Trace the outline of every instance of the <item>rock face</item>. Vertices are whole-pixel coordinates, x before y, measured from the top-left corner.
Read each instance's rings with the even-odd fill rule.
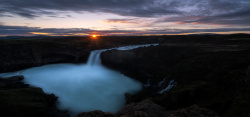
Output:
[[[27,88],[29,85],[22,83],[22,80],[25,78],[22,76],[15,76],[5,79],[0,78],[0,90],[3,89],[7,90],[8,89],[12,89],[23,88]]]
[[[0,40],[0,73],[6,72],[10,72],[27,68],[32,67],[39,66],[47,64],[60,63],[82,63],[86,62],[91,50],[103,49],[121,46],[140,44],[154,43],[159,41],[158,37],[110,37],[104,36],[106,37],[100,37],[94,40],[88,37],[32,37],[28,37],[13,39]]]
[[[162,107],[156,104],[149,100],[145,100],[137,103],[132,103],[125,106],[119,111],[115,114],[107,113],[101,112],[103,111],[98,111],[86,112],[79,114],[78,117],[219,117],[216,113],[210,110],[201,108],[199,106],[195,105],[192,106],[187,108],[183,108],[178,110],[167,111]]]
[[[78,43],[73,41],[69,41],[68,43],[64,43],[63,40],[56,42],[56,40],[53,41],[53,39],[49,40],[41,40],[37,39],[39,40],[24,40],[20,41],[16,40],[9,40],[11,41],[6,40],[2,42],[1,41],[0,47],[1,45],[0,54],[1,58],[0,59],[0,73],[5,72],[10,72],[23,69],[30,67],[39,66],[47,64],[58,63],[70,63],[85,62],[87,59],[89,54],[89,50],[85,47],[79,47]]]
[[[169,115],[167,116],[172,117],[220,117],[217,115],[218,114],[212,111],[207,109],[202,108],[198,107],[200,106],[195,105],[185,108],[180,109],[171,111],[168,111]]]
[[[156,104],[151,101],[147,100],[144,100],[144,101],[137,103],[132,103],[127,105],[123,107],[121,111],[117,112],[116,115],[120,117],[166,117],[168,116],[168,112],[162,107]]]
[[[78,117],[118,117],[114,115],[115,114],[107,113],[100,111],[96,110],[98,111],[86,112],[85,112],[78,114]]]
[[[62,111],[58,110],[56,106],[57,98],[55,95],[51,94],[46,94],[39,88],[29,87],[29,85],[23,83],[22,80],[24,79],[23,76],[12,76],[14,77],[6,78],[4,79],[0,78],[0,116],[3,117],[8,117],[6,116],[13,117],[18,117],[16,116],[23,117],[30,117],[34,116],[39,117],[69,117],[69,115],[66,111]]]
[[[227,116],[239,116],[238,112],[242,116],[250,115],[250,100],[250,95],[246,92],[250,91],[249,73],[250,57],[250,37],[241,37],[227,36],[218,38],[215,36],[210,37],[210,39],[204,36],[198,36],[200,39],[168,39],[163,43],[156,47],[140,48],[128,51],[122,51],[112,50],[104,52],[101,55],[103,64],[108,67],[119,70],[124,74],[140,81],[146,84],[151,84],[144,88],[145,90],[133,96],[129,96],[129,102],[138,102],[150,98],[155,103],[163,107],[167,110],[174,110],[187,107],[196,104],[202,107],[210,109],[216,112],[220,115]],[[162,94],[157,94],[160,85],[163,80],[167,84],[172,80],[178,83],[173,89]],[[237,40],[241,38],[249,38],[242,40]]]

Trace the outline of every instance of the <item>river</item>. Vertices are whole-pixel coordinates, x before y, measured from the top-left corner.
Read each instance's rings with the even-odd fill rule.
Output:
[[[96,50],[92,51],[90,55],[86,64],[79,64],[81,65],[73,64],[58,64],[46,65],[38,67],[31,68],[11,73],[6,73],[0,74],[0,77],[9,77],[15,75],[24,75],[24,82],[32,86],[42,88],[45,93],[51,94],[55,94],[58,98],[58,103],[57,107],[62,110],[68,110],[71,116],[75,116],[81,112],[86,112],[96,110],[101,110],[105,112],[109,112],[114,113],[121,109],[125,104],[125,99],[124,94],[127,93],[133,94],[136,93],[142,89],[142,83],[141,83],[118,72],[107,68],[102,65],[100,57],[101,52],[106,51],[111,49],[102,49],[104,50]],[[112,49],[123,50],[128,50],[140,47],[147,47],[151,45],[155,46],[159,44],[148,44],[144,45],[140,45],[128,46],[113,48]]]

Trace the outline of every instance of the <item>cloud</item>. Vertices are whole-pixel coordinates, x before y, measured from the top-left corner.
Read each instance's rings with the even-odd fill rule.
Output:
[[[72,17],[68,14],[64,14],[64,16],[61,15],[63,11],[71,11],[80,13],[83,12],[93,12],[110,13],[119,15],[124,16],[128,16],[137,17],[134,19],[108,19],[103,22],[110,23],[137,23],[136,18],[144,17],[151,18],[161,18],[153,23],[173,22],[177,24],[194,23],[199,24],[203,24],[232,25],[250,25],[248,21],[250,16],[250,0],[184,0],[186,1],[180,0],[44,0],[39,2],[36,0],[0,0],[0,17],[13,17],[16,15],[31,19],[33,19],[45,15],[52,17],[63,18]]]
[[[154,30],[142,30],[144,31],[138,30],[95,30],[80,28],[70,28],[66,29],[60,28],[44,28],[44,29],[37,27],[16,26],[10,26],[0,25],[0,35],[19,36],[34,36],[38,35],[57,36],[62,36],[67,35],[76,36],[74,35],[80,36],[96,34],[101,35],[121,35],[119,36],[126,35],[158,35],[175,34],[194,33],[203,33],[210,32],[208,33],[225,32],[246,31],[249,31],[250,29],[250,28],[229,28],[209,29],[174,29]]]
[[[244,8],[242,9],[241,9],[226,13],[218,13],[215,15],[185,15],[170,17],[161,18],[155,21],[155,23],[159,23],[170,22],[178,24],[205,24],[222,25],[231,25],[246,26],[250,26],[250,8]]]
[[[229,25],[246,26],[250,26],[250,21],[249,23],[250,17],[250,1],[248,0],[239,0],[235,1],[223,0],[203,0],[197,1],[193,0],[189,0],[183,3],[185,3],[186,4],[181,4],[183,8],[176,8],[183,12],[179,15],[169,16],[162,17],[157,20],[154,22],[155,24],[160,23],[164,23],[169,22],[167,23],[184,24],[203,24],[224,25]]]
[[[79,13],[85,12],[100,13],[110,13],[119,15],[124,16],[130,16],[138,18],[146,17],[149,18],[162,18],[159,20],[155,21],[155,23],[173,22],[178,24],[193,23],[227,25],[249,25],[248,21],[250,16],[250,0],[184,0],[186,1],[180,0],[45,0],[41,1],[33,0],[0,0],[0,16],[5,17],[13,17],[16,15],[31,19],[33,19],[45,15],[51,17],[66,18],[71,16],[68,14],[60,15],[66,12],[62,11],[71,11]],[[108,19],[103,22],[110,23],[131,23],[138,22],[134,19]]]
[[[5,0],[1,0],[0,3],[1,4],[0,13],[9,13],[14,14],[25,17],[30,18],[38,17],[42,14],[46,15],[52,13],[50,12],[45,12],[42,10],[47,10],[47,11],[51,10],[66,11],[85,12],[83,11],[92,12],[97,12],[114,13],[120,15],[126,16],[147,17],[151,17],[153,16],[169,14],[178,13],[178,11],[169,5],[171,5],[171,3],[159,2],[159,0],[153,1],[155,0],[69,0],[44,0],[40,2],[37,2],[37,0],[25,0],[20,1],[16,0],[15,1]]]
[[[139,19],[135,18],[129,19],[124,18],[126,19],[107,19],[102,21],[102,22],[111,24],[115,23],[126,24],[136,24],[140,23]]]

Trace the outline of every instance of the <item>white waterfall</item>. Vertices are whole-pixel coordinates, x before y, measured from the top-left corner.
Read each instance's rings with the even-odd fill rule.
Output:
[[[101,60],[100,56],[101,52],[105,51],[103,50],[96,50],[92,51],[88,59],[87,64],[88,65],[90,66],[101,65]]]

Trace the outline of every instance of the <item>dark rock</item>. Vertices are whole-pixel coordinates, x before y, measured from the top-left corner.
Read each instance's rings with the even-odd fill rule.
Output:
[[[249,77],[250,53],[250,46],[249,40],[244,40],[230,39],[236,37],[224,36],[210,36],[206,37],[202,36],[195,37],[189,36],[176,36],[174,40],[170,37],[164,41],[166,42],[156,47],[139,48],[137,49],[126,51],[122,51],[112,50],[104,52],[101,55],[103,64],[108,67],[119,70],[126,75],[142,82],[145,84],[150,80],[150,86],[144,89],[143,93],[139,93],[128,97],[129,102],[139,102],[146,99],[152,99],[152,101],[168,110],[173,110],[188,107],[195,104],[205,108],[208,108],[216,112],[220,115],[227,116],[225,115],[237,116],[237,112],[243,115],[249,115],[250,106],[247,106],[250,99],[249,91],[250,87]],[[173,80],[179,84],[168,92],[156,95],[155,92],[159,91],[157,85],[167,77],[168,81]]]
[[[26,84],[25,84],[21,81],[25,78],[22,76],[12,76],[14,77],[6,78],[4,79],[0,78],[0,89],[11,89],[22,88],[26,88],[30,85]]]
[[[192,107],[184,108],[180,109],[171,111],[167,111],[162,107],[148,100],[144,100],[144,101],[137,103],[135,103],[129,104],[123,107],[120,111],[116,113],[117,116],[122,117],[218,117],[217,113],[208,109],[200,108],[200,107],[196,105],[190,106]]]
[[[0,95],[1,93],[0,102],[0,110],[5,110],[5,113],[0,112],[0,116],[17,116],[15,115],[22,116],[33,116],[42,117],[46,116],[51,117],[69,117],[69,115],[66,111],[62,111],[58,110],[56,106],[57,98],[54,94],[46,94],[39,88],[35,88],[31,87],[30,88],[28,84],[25,84],[21,81],[25,78],[22,76],[12,76],[14,77],[6,78],[4,79],[0,78]],[[32,112],[28,112],[31,108]],[[9,113],[9,112],[13,112],[14,113]]]
[[[69,115],[68,111],[64,111],[60,110],[56,107],[56,104],[58,97],[57,98],[54,94],[50,94],[50,96],[48,93],[48,98],[46,100],[46,104],[49,109],[49,115],[53,117],[69,117]]]
[[[179,83],[169,92],[159,95],[154,95],[151,93],[143,93],[132,96],[127,96],[128,102],[138,102],[150,98],[157,104],[168,110],[173,110],[190,106],[194,104],[216,111],[218,114],[226,116],[247,116],[250,112],[249,102],[250,98],[249,92],[250,92],[249,76],[250,54],[249,35],[217,35],[213,36],[165,36],[161,37],[157,40],[158,37],[102,37],[97,40],[93,40],[83,37],[66,37],[42,39],[30,39],[0,41],[0,72],[8,72],[50,63],[68,62],[72,63],[85,61],[91,50],[95,49],[112,48],[110,47],[149,43],[154,43],[160,40],[161,45],[157,47],[140,48],[129,51],[119,51],[113,50],[102,53],[102,62],[107,66],[122,71],[122,73],[145,83],[150,79],[151,86],[155,86],[167,76],[170,80],[174,80]],[[22,102],[23,101],[10,100],[14,98],[26,98],[35,92],[24,91],[18,88],[13,90],[0,90],[3,94],[7,95],[5,99],[1,94],[0,99],[0,106],[5,108],[1,108],[2,112],[6,108],[10,114],[11,109],[15,107],[16,110],[23,110],[25,109],[13,106],[5,106],[10,104]],[[8,87],[24,87],[19,85],[17,80],[11,81],[1,80],[0,86],[5,88]],[[135,112],[132,110],[126,112],[136,115],[147,116],[148,112],[143,111]],[[27,100],[32,103],[31,105],[37,107],[41,104],[40,99]],[[36,110],[36,108],[30,107],[25,112]],[[25,96],[15,96],[20,93]],[[156,88],[151,87],[153,93]],[[141,97],[135,101],[134,97]],[[133,106],[139,108],[137,103]],[[39,98],[40,96],[31,95]],[[37,95],[42,93],[38,91]],[[9,93],[13,95],[8,96]],[[146,95],[142,97],[141,94]],[[26,106],[30,104],[29,102]]]
[[[212,111],[208,109],[200,108],[199,106],[195,105],[185,108],[180,109],[171,111],[168,111],[169,115],[169,117],[219,117],[218,114],[213,111]]]
[[[128,104],[132,103],[133,100],[132,97],[129,93],[125,93],[124,96],[125,96],[126,104]]]
[[[246,71],[246,75],[247,77],[245,79],[245,83],[249,83],[250,75],[250,65],[249,65],[247,70]]]
[[[115,114],[109,113],[108,113],[96,110],[96,111],[89,112],[85,112],[78,114],[78,117],[118,117],[114,115]]]
[[[106,36],[104,37],[100,37],[96,40],[92,40],[91,38],[87,37],[50,37],[38,38],[34,37],[30,38],[27,37],[19,39],[11,39],[1,40],[0,47],[0,73],[6,72],[10,72],[37,66],[56,63],[82,63],[86,62],[88,57],[91,50],[103,49],[115,47],[120,46],[133,45],[138,44],[155,43],[159,41],[158,37],[110,37]]]
[[[57,97],[54,96],[56,95],[50,94],[52,95],[46,94],[39,88],[29,87],[27,88],[18,88],[14,89],[0,90],[0,116],[3,117],[69,117],[69,114],[65,111],[61,111],[56,108]]]
[[[147,100],[145,100],[139,103],[132,103],[127,105],[122,108],[123,109],[119,111],[115,114],[118,116],[123,117],[167,117],[168,115],[167,111],[162,107],[156,104],[151,101]]]
[[[119,111],[115,114],[107,113],[100,111],[85,112],[83,113],[78,114],[78,117],[219,117],[216,113],[208,109],[200,108],[199,106],[195,105],[191,106],[191,107],[179,109],[177,110],[167,111],[162,107],[156,104],[149,100],[145,100],[138,103],[132,103],[125,106]]]

